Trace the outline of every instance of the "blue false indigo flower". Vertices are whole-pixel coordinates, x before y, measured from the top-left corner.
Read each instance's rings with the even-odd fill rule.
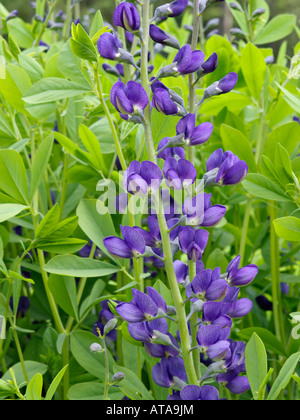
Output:
[[[207,88],[204,92],[203,98],[202,99],[198,106],[200,106],[205,100],[217,95],[219,95],[227,93],[233,90],[238,80],[238,76],[235,72],[231,72],[222,79],[221,80],[214,83]]]
[[[169,333],[167,331],[166,335],[169,339],[171,341],[172,345],[157,344],[146,342],[144,344],[145,349],[147,353],[153,357],[158,358],[168,358],[169,356],[174,357],[178,356],[180,350],[178,344],[177,340]]]
[[[18,16],[19,13],[18,10],[13,10],[13,11],[9,13],[6,17],[5,22],[6,22]]]
[[[153,94],[152,102],[152,106],[159,112],[160,112],[165,115],[186,115],[184,111],[179,107],[177,103],[172,100],[168,91],[164,89],[156,89]]]
[[[129,81],[126,86],[123,82],[119,81],[112,88],[110,98],[111,102],[120,114],[123,119],[128,120],[132,119],[136,116],[141,119],[143,118],[143,111],[147,106],[149,102],[148,96],[146,92],[142,86],[138,82]]]
[[[178,40],[174,37],[156,26],[152,24],[150,26],[150,36],[154,42],[159,43],[163,45],[178,49],[179,50],[180,49],[180,45]]]
[[[238,157],[231,152],[227,150],[224,154],[222,149],[218,149],[211,155],[207,161],[207,172],[204,177],[205,185],[233,185],[237,184],[241,182],[246,178],[248,171],[248,167],[245,161],[241,161]]]
[[[189,269],[187,265],[183,262],[179,260],[177,260],[173,262],[175,273],[177,280],[178,283],[184,286],[186,285],[189,275]],[[199,272],[204,270],[204,266],[203,261],[199,260],[196,263],[196,274],[200,273]]]
[[[177,190],[185,189],[190,186],[194,183],[197,176],[197,172],[193,164],[186,160],[182,159],[177,160],[171,157],[166,160],[164,165],[163,170],[165,177],[167,186],[172,189]]]
[[[199,70],[204,61],[205,56],[203,52],[199,50],[192,51],[191,47],[188,43],[180,49],[176,55],[172,64],[162,68],[159,72],[156,78],[157,79],[173,76],[176,77],[183,75],[191,74]]]
[[[146,249],[146,245],[143,236],[138,233],[134,228],[126,226],[125,227],[121,226],[122,235],[124,239],[119,238],[114,236],[106,237],[103,241],[104,245],[111,254],[117,257],[124,258],[136,258],[144,254]]]
[[[288,284],[283,282],[280,283],[281,293],[284,294],[288,295],[289,293],[290,288]]]
[[[264,311],[273,311],[273,304],[268,298],[263,295],[261,295],[256,297],[256,303],[258,304],[259,308],[263,310]]]
[[[188,0],[175,0],[174,2],[168,3],[157,8],[156,8],[153,20],[157,20],[161,18],[168,17],[176,17],[182,14],[187,6],[188,4]]]
[[[124,75],[124,67],[120,64],[118,64],[115,66],[105,63],[102,66],[104,71],[109,74],[111,74],[118,77],[123,77]]]
[[[139,227],[134,227],[144,238],[146,245],[152,248],[157,248],[161,247],[162,243],[159,225],[157,218],[154,216],[148,216],[148,220],[149,232]],[[172,227],[178,224],[179,219],[177,218],[167,220],[167,225],[170,230],[171,228],[170,237],[170,241],[172,242],[176,239],[181,228],[180,226],[176,227],[173,230]]]
[[[193,401],[200,400],[207,401],[211,400],[211,401],[215,400],[215,401],[219,400],[219,394],[218,390],[214,387],[209,385],[205,385],[200,388],[199,386],[195,385],[186,385],[180,392],[180,396],[182,400],[188,400]]]
[[[185,159],[185,152],[184,148],[180,147],[169,148],[165,148],[165,146],[169,143],[170,139],[171,138],[165,137],[167,138],[162,139],[158,146],[157,151],[158,154],[157,157],[166,160],[169,158]]]
[[[144,161],[140,163],[136,161],[133,161],[125,172],[123,180],[125,190],[131,194],[146,195],[152,191],[156,191],[159,187],[163,179],[163,174],[159,167],[155,164],[149,161]]]
[[[128,331],[133,339],[147,343],[151,343],[156,337],[154,331],[158,331],[164,334],[168,334],[168,322],[163,318],[159,318],[161,319],[156,319],[152,321],[147,321],[132,323],[128,323]]]
[[[208,74],[213,73],[216,69],[218,65],[218,55],[215,53],[213,53],[201,66],[197,73],[197,81],[202,77]]]
[[[195,297],[202,300],[209,301],[216,301],[221,300],[225,297],[227,290],[227,284],[225,279],[220,279],[220,269],[216,268],[215,270],[207,269],[199,272],[196,276],[187,287],[186,292],[187,297]]]
[[[258,273],[258,268],[256,265],[252,264],[239,269],[240,259],[241,261],[241,256],[238,256],[232,260],[228,266],[227,271],[227,280],[229,285],[241,287],[239,286],[246,286],[250,284],[254,280]]]
[[[186,217],[186,224],[195,226],[210,227],[215,226],[224,216],[226,212],[226,206],[216,205],[212,206],[210,199],[211,199],[211,194],[201,193],[191,199],[187,198],[183,204],[183,213]]]
[[[177,123],[176,129],[177,135],[184,134],[184,139],[182,140],[185,146],[194,146],[205,143],[210,137],[213,131],[213,125],[208,122],[203,123],[195,127],[196,122],[196,118],[195,114],[188,114]]]
[[[98,51],[102,57],[110,60],[115,61],[127,63],[133,65],[137,70],[138,68],[133,57],[130,53],[123,49],[121,44],[117,37],[114,33],[107,32],[102,34],[99,39],[97,43]]]
[[[195,230],[194,228],[190,227],[183,227],[179,235],[179,243],[182,251],[187,255],[189,260],[195,262],[202,258],[202,256],[208,242],[209,234],[207,231],[200,229]]]
[[[200,347],[203,353],[207,355],[211,360],[221,360],[224,358],[230,347],[230,343],[227,339],[223,340],[223,331],[221,327],[213,325],[205,325],[200,327],[197,333],[197,340]]]
[[[228,286],[226,295],[222,303],[223,307],[221,312],[228,315],[232,318],[241,318],[247,315],[251,311],[253,304],[249,299],[245,298],[238,300],[238,296],[241,289],[234,287],[230,287]]]
[[[138,32],[141,26],[141,22],[140,17],[138,11],[135,6],[131,3],[127,2],[122,2],[116,7],[113,17],[114,26],[118,26],[130,32]]]
[[[151,297],[144,293],[139,291],[136,289],[132,289],[133,297],[132,301],[129,303],[125,302],[117,305],[116,308],[117,313],[125,320],[131,323],[136,323],[146,321],[157,316],[160,309],[163,312],[166,308],[166,304],[161,296],[158,298],[158,291],[155,295],[154,291],[151,296]]]
[[[152,371],[152,375],[154,382],[158,385],[162,387],[168,388],[173,387],[179,383],[182,385],[182,382],[187,382],[187,376],[183,360],[178,357],[170,357],[166,359],[164,357],[159,364],[158,362],[153,368]]]
[[[174,91],[165,86],[162,82],[159,81],[154,78],[151,78],[151,89],[153,94],[157,91],[165,90],[168,93],[169,99],[166,97],[168,96],[161,93],[156,96],[158,106],[157,108],[154,100],[153,105],[158,111],[166,114],[167,115],[179,115],[184,116],[188,114],[186,110],[184,101],[181,96]],[[160,101],[159,96],[164,96]],[[159,109],[161,103],[164,105]],[[167,109],[172,108],[166,113]],[[174,105],[178,106],[176,111],[176,109]]]
[[[246,392],[250,389],[250,386],[248,378],[244,376],[239,376],[239,373],[240,375],[242,369],[241,368],[226,373],[222,373],[217,376],[217,382],[221,384],[227,388],[232,393],[237,395],[242,394]]]

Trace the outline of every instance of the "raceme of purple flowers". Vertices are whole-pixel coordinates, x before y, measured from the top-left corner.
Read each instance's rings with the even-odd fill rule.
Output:
[[[237,256],[229,263],[225,273],[218,267],[213,270],[206,268],[202,260],[211,234],[206,229],[213,227],[222,220],[227,210],[225,206],[214,203],[212,195],[204,192],[205,187],[224,187],[238,184],[244,180],[248,172],[248,165],[231,152],[219,149],[212,153],[207,161],[206,170],[200,185],[196,185],[198,170],[186,157],[186,148],[200,146],[209,140],[215,127],[209,122],[198,123],[197,112],[187,113],[184,101],[180,95],[162,83],[161,78],[194,76],[195,84],[206,75],[215,71],[218,65],[218,57],[215,52],[208,57],[200,50],[193,50],[189,44],[181,46],[177,39],[158,26],[163,20],[180,16],[188,6],[188,0],[176,0],[156,8],[149,29],[149,35],[155,44],[153,52],[158,54],[168,47],[166,54],[171,54],[172,63],[161,68],[155,76],[150,77],[151,95],[147,93],[140,80],[140,61],[135,61],[140,54],[130,55],[117,32],[107,32],[100,36],[97,45],[101,57],[115,62],[115,65],[104,63],[103,70],[119,78],[111,90],[110,102],[123,120],[145,125],[146,108],[154,109],[162,114],[180,117],[176,127],[176,136],[160,139],[157,148],[158,164],[148,161],[132,161],[123,176],[123,186],[127,194],[126,206],[130,196],[144,197],[150,206],[152,195],[161,200],[170,239],[175,273],[179,287],[185,299],[189,332],[194,313],[197,313],[197,345],[195,349],[200,352],[200,359],[208,368],[198,385],[187,384],[187,374],[181,350],[180,332],[176,336],[170,330],[171,319],[176,322],[176,309],[167,305],[163,296],[153,286],[140,290],[132,288],[132,299],[116,303],[115,313],[127,323],[129,333],[134,340],[142,342],[148,354],[159,360],[152,369],[153,380],[160,386],[172,389],[169,400],[220,400],[218,390],[205,382],[215,380],[237,395],[249,390],[249,382],[245,375],[245,343],[234,342],[230,337],[233,320],[247,315],[252,310],[252,302],[246,298],[240,298],[240,288],[253,282],[258,272],[257,266],[251,264],[241,267],[241,257]],[[123,259],[143,258],[145,272],[165,268],[165,262],[159,220],[156,213],[149,213],[142,226],[120,226],[122,237],[112,236],[104,238],[103,244],[112,256]],[[140,45],[143,28],[138,9],[134,4],[124,1],[117,6],[113,18],[114,26],[123,28],[126,32],[126,42],[132,44],[136,36]],[[204,89],[203,97],[197,106],[214,96],[228,93],[234,89],[238,80],[237,73],[231,72]],[[105,324],[114,317],[107,302],[104,302],[93,332],[103,331]],[[185,200],[179,209],[175,200],[165,204],[166,190],[171,197],[170,192],[186,192]],[[222,0],[199,0],[199,15],[211,4]],[[124,64],[129,65],[131,80],[124,83]],[[189,264],[195,264],[195,275],[190,279]],[[109,339],[115,340],[116,330],[112,329]],[[172,48],[179,50],[173,55]],[[150,65],[149,74],[154,69]]]

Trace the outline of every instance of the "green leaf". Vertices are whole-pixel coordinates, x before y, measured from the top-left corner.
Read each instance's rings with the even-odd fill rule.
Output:
[[[100,214],[97,210],[98,206],[102,205],[100,200],[92,199],[83,199],[78,206],[76,213],[78,217],[78,222],[80,227],[90,240],[94,243],[105,253],[109,256],[108,252],[103,244],[103,238],[110,236],[116,236],[115,228],[112,219],[111,215],[107,212],[106,214]]]
[[[97,61],[97,53],[94,45],[92,41],[81,25],[79,23],[75,29],[73,23],[72,33],[73,31],[73,38],[70,39],[71,48],[74,54],[83,59],[90,61]]]
[[[98,303],[98,301],[102,294],[104,290],[106,285],[104,281],[99,279],[95,283],[87,298],[83,301],[80,307],[80,319],[82,319],[85,315],[94,305]]]
[[[3,96],[8,103],[19,112],[25,113],[25,104],[22,98],[25,93],[31,88],[32,84],[30,79],[26,72],[20,67],[16,65],[12,64],[7,64],[5,67],[4,63],[1,68],[4,72],[5,77],[0,78],[0,91]]]
[[[153,400],[153,397],[135,373],[131,372],[128,368],[118,366],[114,366],[113,369],[115,374],[119,372],[123,372],[125,374],[125,378],[121,381],[119,385],[121,390],[126,396],[132,400]]]
[[[291,93],[286,89],[282,86],[275,82],[282,92],[284,93],[283,98],[289,106],[295,110],[297,112],[299,112],[300,107],[300,103],[299,94],[297,96]]]
[[[71,334],[71,338],[70,342],[71,346],[71,351],[77,362],[88,372],[95,377],[104,380],[105,376],[105,358],[104,353],[92,353],[89,349],[92,343],[97,343],[101,345],[100,340],[92,333],[84,331],[73,331]],[[114,360],[108,350],[108,355],[110,370],[112,373],[112,367],[114,363]]]
[[[0,204],[0,223],[1,223],[17,215],[24,210],[28,208],[27,207],[23,205],[17,204]]]
[[[289,122],[289,123],[281,125],[273,129],[266,141],[263,153],[272,160],[274,159],[276,147],[279,142],[283,145],[290,155],[292,154],[298,145],[299,140],[300,136],[300,125],[296,122]],[[300,106],[300,100],[299,102],[299,108]]]
[[[104,384],[97,382],[82,382],[82,383],[74,385],[69,389],[67,396],[69,400],[98,401],[103,400],[104,392]],[[116,401],[124,399],[124,394],[116,387],[109,387],[108,398],[112,401]]]
[[[19,63],[23,70],[25,70],[31,79],[33,83],[35,83],[41,79],[42,79],[43,75],[43,67],[39,64],[37,60],[36,60],[30,55],[23,53],[21,53],[18,58]]]
[[[300,356],[300,352],[298,352],[289,357],[288,359],[283,366],[280,372],[273,385],[267,398],[267,400],[276,400],[282,390],[284,390],[288,385],[292,377],[299,362]]]
[[[101,148],[100,143],[95,135],[88,127],[84,125],[80,125],[79,130],[79,135],[84,145],[91,156],[91,159],[93,159],[95,168],[103,172],[104,176],[108,174],[105,162],[103,157]]]
[[[48,212],[39,224],[38,228],[36,230],[35,234],[35,238],[44,238],[51,234],[56,227],[59,221],[59,205],[57,202]]]
[[[32,169],[31,179],[30,192],[30,200],[32,200],[36,191],[38,188],[43,178],[51,155],[54,137],[52,132],[40,145],[37,150],[33,160]]]
[[[240,131],[228,125],[222,124],[220,132],[223,144],[226,151],[229,150],[236,154],[240,159],[245,161],[249,168],[250,172],[257,172],[257,169],[253,152],[252,148],[249,141],[245,135]]]
[[[300,242],[300,219],[297,218],[292,216],[288,216],[290,217],[277,218],[279,219],[274,220],[274,226],[276,234],[281,238],[292,242]]]
[[[285,192],[280,187],[270,180],[263,175],[259,174],[253,174],[248,174],[247,179],[242,183],[247,192],[255,197],[260,198],[264,200],[269,200],[282,202],[286,202],[290,201]]]
[[[214,250],[209,256],[206,263],[206,267],[212,269],[212,270],[218,267],[220,267],[222,271],[222,272],[226,272],[228,265],[229,262],[228,261],[224,254],[225,253],[218,248]]]
[[[63,238],[59,237],[59,238],[51,240],[50,238],[48,239],[38,240],[33,243],[33,247],[42,250],[46,252],[57,254],[73,254],[77,252],[83,248],[87,243],[85,240],[74,238]]]
[[[254,44],[248,43],[242,52],[241,61],[241,65],[244,78],[251,94],[257,101],[260,99],[261,94],[264,83],[267,66],[262,51],[258,49]]]
[[[254,327],[250,328],[244,329],[239,332],[238,331],[238,336],[242,338],[242,339],[249,340],[253,334],[254,333],[256,333],[263,342],[267,350],[279,355],[286,356],[286,351],[282,344],[280,342],[273,333],[272,334],[269,330],[259,327]]]
[[[91,26],[90,32],[90,36],[92,39],[94,35],[98,33],[97,32],[103,28],[103,18],[100,10],[99,9],[96,13]]]
[[[273,18],[258,34],[255,39],[255,44],[258,45],[268,44],[282,39],[286,37],[292,33],[296,24],[296,16],[292,14],[282,14]]]
[[[69,315],[74,319],[78,320],[78,315],[77,294],[75,278],[71,277],[65,277],[57,275],[51,274],[48,280],[50,289],[58,305]]]
[[[78,277],[88,277],[86,278],[101,277],[111,275],[119,271],[120,269],[119,267],[112,265],[108,263],[88,258],[82,258],[72,255],[65,255],[63,256],[57,256],[52,259],[43,267],[45,271],[50,273],[57,274],[65,276]]]
[[[23,204],[29,204],[27,199],[28,195],[27,179],[26,172],[23,160],[19,153],[13,150],[0,150],[0,166],[1,180],[0,189],[8,195],[12,197],[18,201]]]
[[[255,400],[259,399],[258,398],[258,394],[260,387],[266,376],[268,372],[267,354],[266,353],[265,347],[262,341],[256,333],[253,334],[245,349],[245,359],[247,375],[251,388],[252,393]]]
[[[43,380],[43,376],[39,373],[37,373],[31,380],[27,386],[26,390],[25,399],[28,400],[41,400],[42,398]]]
[[[28,27],[23,20],[19,18],[14,18],[16,19],[9,20],[7,23],[8,30],[9,32],[13,37],[19,46],[19,47],[27,49],[27,48],[31,48],[35,40],[35,39]]]
[[[47,391],[45,398],[45,400],[52,400],[53,397],[56,391],[59,386],[62,379],[65,373],[68,368],[68,364],[61,369],[61,370],[56,376],[53,380],[50,386]]]
[[[52,77],[50,78],[42,79],[35,84],[28,90],[23,98],[24,101],[29,104],[43,104],[51,102],[55,102],[64,99],[80,95],[88,92],[91,90],[81,85],[74,82],[59,78]]]
[[[26,360],[24,363],[25,368],[28,378],[29,382],[38,372],[42,375],[43,375],[47,372],[48,368],[48,366],[44,364],[35,361]],[[26,382],[24,376],[21,363],[17,363],[11,367],[15,375],[18,386],[25,383]],[[12,377],[10,371],[8,371],[3,375],[2,379],[5,380],[12,380]]]

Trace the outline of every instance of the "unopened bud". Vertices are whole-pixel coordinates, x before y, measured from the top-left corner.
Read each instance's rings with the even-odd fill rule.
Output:
[[[89,347],[90,352],[95,353],[99,353],[103,351],[102,347],[101,345],[97,343],[93,343],[90,347],[90,349]]]

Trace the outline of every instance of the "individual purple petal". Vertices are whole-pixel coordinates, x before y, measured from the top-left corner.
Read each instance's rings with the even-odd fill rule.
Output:
[[[176,130],[177,134],[184,134],[186,139],[188,139],[192,136],[195,129],[196,118],[195,114],[188,114],[179,121],[176,126]]]
[[[217,149],[216,151],[212,153],[210,157],[208,158],[206,166],[208,172],[220,167],[222,163],[223,151],[222,149]]]
[[[209,385],[205,385],[201,387],[200,394],[200,400],[207,401],[219,400],[219,394],[218,390],[214,387]]]
[[[192,136],[190,138],[190,145],[193,146],[197,145],[202,144],[208,140],[212,134],[214,128],[212,124],[208,122],[200,124],[198,127],[197,126],[193,132]]]
[[[153,100],[153,106],[160,112],[166,115],[176,115],[178,112],[178,107],[175,102],[171,99],[169,93],[164,89],[158,89],[154,91],[152,102]]]
[[[225,279],[220,279],[218,280],[212,281],[209,287],[207,288],[205,296],[206,299],[212,301],[218,300],[224,297],[226,293],[227,289],[227,283]]]
[[[179,235],[179,241],[181,248],[181,250],[185,253],[187,253],[191,242],[194,242],[195,236],[195,232],[193,228],[191,227],[183,227]]]
[[[204,74],[208,74],[214,72],[216,69],[218,65],[218,55],[215,53],[213,53],[202,65],[203,72]]]
[[[121,303],[117,305],[116,310],[117,313],[125,320],[131,323],[136,323],[140,322],[145,321],[145,316],[143,312],[134,304],[124,302],[126,303]]]
[[[152,377],[155,383],[160,386],[162,387],[169,388],[173,383],[173,379],[169,373],[168,368],[168,364],[167,359],[162,359],[160,363],[158,363],[153,367],[152,372]]]
[[[199,386],[195,385],[186,385],[180,392],[180,396],[182,400],[188,400],[193,401],[200,400],[201,390],[201,389]]]
[[[126,188],[127,190],[130,194],[143,195],[147,195],[148,191],[148,185],[147,183],[140,175],[136,174],[131,174],[127,179],[127,184]]]
[[[207,347],[211,346],[217,342],[218,342],[221,330],[221,328],[217,326],[211,325],[205,325],[200,327],[197,333],[197,340],[200,346],[203,347]]]
[[[138,307],[140,311],[146,315],[150,315],[150,316],[154,317],[157,315],[158,309],[157,305],[155,303],[149,296],[144,293],[139,291],[136,289],[132,289],[133,296],[133,300],[134,304]]]
[[[188,269],[187,265],[183,262],[179,260],[176,260],[173,264],[176,276],[178,283],[183,284],[185,283],[187,275],[188,275]]]
[[[226,212],[226,206],[216,205],[206,210],[204,214],[204,218],[201,224],[201,226],[206,227],[212,227],[219,223],[220,221],[224,216]]]
[[[230,346],[230,343],[227,341],[218,341],[218,342],[208,347],[206,355],[212,360],[222,360],[226,354]]]
[[[237,395],[247,392],[250,388],[250,386],[249,381],[247,377],[240,376],[235,378],[226,385],[226,389],[227,388],[233,393]]]
[[[168,369],[171,376],[176,377],[177,377],[183,381],[185,381],[187,380],[187,376],[185,367],[183,359],[182,359],[178,357],[171,357],[167,359],[168,363]]]
[[[145,247],[146,247],[144,239],[140,233],[138,232],[132,227],[125,226],[125,227],[121,226],[121,229],[123,237],[127,244],[132,250],[136,251],[140,254],[143,255],[145,252]]]
[[[151,287],[147,287],[146,289],[148,294],[155,303],[159,309],[160,308],[164,312],[166,313],[167,311],[167,305],[164,299],[159,293],[157,290]]]
[[[171,14],[167,15],[170,17],[176,17],[183,13],[188,4],[188,0],[174,0],[169,6],[170,11],[171,9]]]
[[[154,191],[158,189],[163,179],[163,174],[161,170],[157,165],[150,161],[143,161],[141,164],[141,170],[140,174],[145,181],[147,182],[149,188],[150,186],[153,191]]]
[[[223,93],[227,93],[234,89],[235,86],[238,80],[238,76],[235,72],[231,72],[222,79],[219,81],[218,88]]]
[[[148,104],[149,102],[148,96],[146,92],[142,86],[138,83],[131,81],[129,81],[127,85],[127,95],[132,104],[142,110],[144,110]]]
[[[115,10],[113,18],[114,24],[114,25],[119,26],[130,32],[131,31],[135,32],[136,31],[140,29],[141,23],[139,14],[135,6],[131,3],[127,2],[122,2],[124,3],[119,4]]]
[[[245,316],[252,310],[253,304],[250,300],[246,298],[241,298],[243,299],[239,299],[234,305],[233,309],[230,313],[230,316],[233,318],[241,318]]]
[[[191,60],[192,51],[190,45],[188,44],[184,46],[183,46],[176,55],[174,59],[174,63],[178,63],[176,65],[177,72],[181,73],[186,69],[187,69],[190,64]]]
[[[237,272],[231,280],[231,284],[234,286],[246,286],[248,285],[254,280],[258,273],[258,269],[256,265],[251,264],[238,270]]]
[[[119,48],[121,48],[121,45],[116,36],[117,35],[107,32],[100,36],[100,37],[97,43],[98,50],[100,54],[103,58],[106,58],[111,60],[115,60],[119,52]]]
[[[137,340],[138,341],[146,342],[150,340],[151,336],[150,337],[149,331],[146,326],[146,322],[138,322],[134,323],[129,323],[128,326],[128,331],[133,339]]]
[[[111,254],[122,258],[130,258],[134,255],[133,254],[132,250],[125,241],[119,238],[111,236],[112,237],[108,237],[103,240],[104,245]]]

